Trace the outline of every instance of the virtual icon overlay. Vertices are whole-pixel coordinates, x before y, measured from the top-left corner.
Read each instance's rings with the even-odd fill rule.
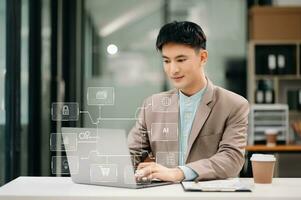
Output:
[[[152,111],[155,112],[177,112],[178,107],[177,104],[177,94],[156,94],[152,96]]]
[[[78,103],[72,102],[55,102],[57,103],[52,103],[51,113],[53,122],[54,121],[77,121],[79,117],[79,107]]]
[[[179,154],[179,152],[157,152],[156,157],[156,161],[157,163],[162,165],[168,167],[172,168],[177,166]]]
[[[123,152],[127,152],[127,154],[121,155],[119,150],[113,149],[107,150],[111,146],[109,143],[116,143],[120,142],[118,137],[113,137],[113,141],[108,141],[103,138],[103,134],[102,121],[107,120],[115,121],[126,120],[138,121],[140,113],[147,109],[151,109],[152,112],[158,112],[169,113],[177,112],[177,97],[169,94],[152,95],[152,102],[133,111],[133,117],[127,118],[106,118],[101,115],[101,107],[106,106],[114,106],[115,102],[115,91],[113,87],[89,87],[87,90],[87,105],[94,106],[99,110],[99,116],[91,116],[90,111],[79,110],[79,104],[75,102],[56,102],[52,104],[51,115],[53,121],[77,121],[79,118],[79,114],[88,116],[91,121],[92,128],[63,128],[57,133],[50,133],[50,150],[55,153],[51,160],[51,173],[57,175],[71,175],[76,177],[87,176],[86,182],[94,184],[109,183],[118,183],[122,182],[131,185],[136,185],[138,172],[134,170],[140,157],[143,161],[147,157],[153,159],[153,161],[168,167],[173,167],[177,166],[179,152],[158,152],[155,156],[150,152],[143,151],[143,141],[147,140],[147,137],[157,137],[154,139],[161,142],[178,141],[178,123],[153,123],[149,130],[141,130],[141,140],[141,152],[134,155],[129,155],[127,143],[126,148]],[[108,129],[112,131],[109,135],[116,134],[115,129]],[[144,184],[148,182],[151,184],[152,180],[144,180]]]
[[[115,99],[114,87],[89,87],[87,93],[87,101],[88,105],[114,105]]]
[[[71,156],[67,158],[66,156],[53,156],[51,162],[51,170],[52,174],[56,174],[69,175],[70,173],[77,174],[79,169],[79,161],[78,157],[74,156]],[[58,163],[59,162],[61,163]],[[60,167],[57,167],[58,166]]]
[[[153,133],[160,133],[158,138],[157,138],[154,140],[161,141],[178,141],[178,124],[176,123],[154,123],[151,125],[151,134],[154,135]]]
[[[90,172],[90,178],[91,182],[116,182],[118,178],[118,174],[117,165],[113,164],[93,164],[95,165],[91,165]]]
[[[53,151],[77,151],[77,135],[74,133],[70,133],[66,134],[63,138],[62,133],[51,133],[50,138],[50,150]]]

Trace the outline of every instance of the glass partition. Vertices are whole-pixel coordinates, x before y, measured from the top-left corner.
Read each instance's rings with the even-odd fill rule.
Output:
[[[104,119],[99,123],[102,128],[114,127],[129,130],[133,126],[137,109],[141,106],[143,99],[152,94],[162,91],[164,76],[160,54],[156,51],[155,46],[156,37],[163,22],[163,0],[128,0],[126,4],[119,1],[93,0],[87,0],[86,5],[90,27],[86,23],[85,60],[85,83],[84,87],[87,93],[83,107],[91,114],[92,120],[89,115],[85,115],[84,127],[88,127],[95,126],[91,120],[95,121],[100,115]],[[100,114],[97,105],[92,105],[94,96],[88,93],[94,91],[93,87],[109,87],[114,93],[115,98],[111,105],[102,105]]]
[[[6,35],[6,1],[0,1],[0,185],[4,184],[5,174],[5,75],[6,69],[5,65],[6,53],[5,47],[6,49],[6,39],[5,41]]]

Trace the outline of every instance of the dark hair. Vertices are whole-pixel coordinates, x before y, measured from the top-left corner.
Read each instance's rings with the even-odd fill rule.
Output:
[[[188,45],[197,50],[204,49],[206,49],[206,37],[201,27],[198,25],[192,22],[185,21],[179,22],[176,21],[166,24],[161,28],[157,38],[156,45],[157,50],[158,50],[162,51],[163,45],[164,45],[171,42],[175,43]]]

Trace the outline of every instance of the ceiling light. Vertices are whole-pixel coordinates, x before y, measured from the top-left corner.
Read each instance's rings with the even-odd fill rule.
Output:
[[[108,53],[112,55],[116,54],[118,51],[118,47],[116,46],[117,45],[112,44],[108,45],[107,50]]]

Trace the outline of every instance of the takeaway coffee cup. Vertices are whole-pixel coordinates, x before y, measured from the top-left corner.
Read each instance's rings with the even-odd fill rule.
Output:
[[[269,129],[265,130],[266,141],[266,145],[269,146],[276,146],[277,142],[277,138],[278,130],[272,129]]]
[[[273,155],[261,154],[253,154],[251,158],[253,175],[254,181],[255,183],[268,184],[272,183],[272,180],[274,171],[274,167],[276,160],[276,159]]]

